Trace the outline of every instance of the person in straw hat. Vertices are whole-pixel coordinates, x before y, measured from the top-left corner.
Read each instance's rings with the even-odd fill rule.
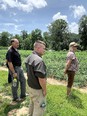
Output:
[[[69,45],[69,50],[67,54],[66,63],[64,71],[64,74],[67,74],[68,78],[67,87],[67,96],[69,96],[71,92],[71,90],[73,83],[76,72],[78,69],[78,61],[76,57],[75,52],[77,51],[77,47],[80,46],[75,42],[71,42]]]

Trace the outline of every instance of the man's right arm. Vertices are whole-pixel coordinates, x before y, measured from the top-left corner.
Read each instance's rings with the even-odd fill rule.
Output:
[[[17,77],[17,74],[14,69],[12,62],[8,62],[8,64],[9,68],[13,75],[13,77]]]
[[[14,67],[12,63],[12,51],[13,50],[9,49],[6,55],[6,57],[9,69],[11,72],[13,76],[13,77],[17,77],[17,73],[15,71]]]
[[[69,69],[69,68],[71,64],[72,60],[68,60],[65,67],[64,74],[66,74],[68,69]]]

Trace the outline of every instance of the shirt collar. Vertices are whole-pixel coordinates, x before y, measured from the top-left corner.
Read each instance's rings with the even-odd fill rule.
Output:
[[[33,51],[33,54],[37,54],[40,58],[41,56],[41,55],[35,51]]]

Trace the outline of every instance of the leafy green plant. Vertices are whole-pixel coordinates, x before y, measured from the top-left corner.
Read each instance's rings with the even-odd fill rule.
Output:
[[[66,80],[66,78],[64,78],[64,73],[63,75],[66,59],[66,57],[67,51],[46,51],[45,56],[44,54],[43,58],[46,64],[47,68],[47,77],[59,79],[57,80]],[[80,87],[87,86],[87,52],[85,51],[79,51],[77,52],[76,53],[77,58],[78,56],[79,64],[79,69],[77,73],[76,74],[74,82],[74,86],[78,86]],[[25,65],[25,61],[27,56],[31,54],[30,53],[33,51],[25,50],[21,50],[18,52],[20,52],[22,60],[22,66],[24,70],[25,72],[26,70]],[[0,64],[1,66],[5,64],[6,61],[5,56],[7,50],[1,50],[0,53]]]

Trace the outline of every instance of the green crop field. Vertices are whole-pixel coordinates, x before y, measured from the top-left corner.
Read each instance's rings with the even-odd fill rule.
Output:
[[[60,80],[64,80],[66,79],[67,81],[67,78],[64,78],[63,73],[65,65],[66,59],[66,57],[67,51],[46,51],[45,56],[44,54],[43,58],[46,64],[47,68],[47,77],[50,77],[55,78]],[[78,51],[76,54],[77,58],[78,56],[79,64],[79,70],[76,75],[75,78],[74,86],[78,86],[80,87],[87,86],[87,51]],[[26,57],[33,51],[25,50],[20,50],[20,52],[22,59],[22,65],[25,72],[25,64],[24,64]],[[0,65],[3,66],[5,62],[5,58],[6,50],[0,50]]]

